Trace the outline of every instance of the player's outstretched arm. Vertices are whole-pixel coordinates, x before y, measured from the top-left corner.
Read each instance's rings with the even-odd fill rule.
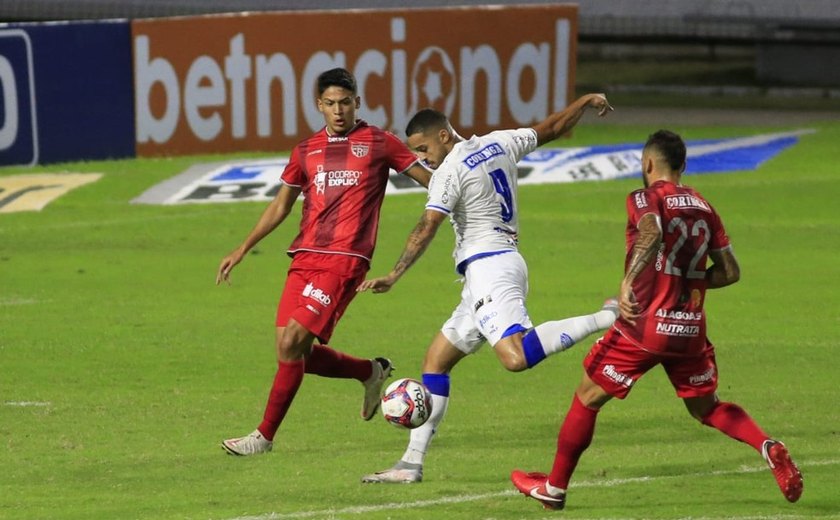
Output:
[[[218,285],[223,281],[230,283],[230,272],[240,262],[247,252],[272,231],[288,216],[294,203],[301,192],[301,188],[283,184],[275,197],[266,208],[255,226],[240,246],[223,258],[217,270],[216,285]]]
[[[740,268],[731,246],[723,249],[710,251],[709,255],[713,263],[706,271],[707,288],[711,289],[724,287],[736,283],[740,278]]]
[[[549,116],[544,120],[533,127],[537,134],[538,146],[556,139],[571,130],[577,123],[583,115],[587,108],[595,108],[598,112],[598,116],[602,117],[614,109],[609,103],[605,95],[601,93],[592,93],[580,97],[562,111],[554,113]]]
[[[370,290],[374,293],[380,293],[387,292],[423,253],[431,242],[435,235],[438,228],[446,217],[444,213],[432,210],[426,210],[409,236],[403,251],[393,269],[388,275],[363,281],[357,289],[357,293]]]

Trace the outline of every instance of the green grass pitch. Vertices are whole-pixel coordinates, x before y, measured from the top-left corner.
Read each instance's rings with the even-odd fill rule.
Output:
[[[714,203],[723,216],[743,269],[741,283],[709,294],[709,334],[717,346],[722,398],[742,404],[768,433],[785,441],[804,472],[805,492],[798,504],[787,504],[755,451],[691,420],[660,370],[647,375],[625,402],[612,402],[602,412],[592,447],[581,459],[564,512],[549,514],[513,491],[508,479],[510,469],[549,470],[558,427],[581,373],[580,361],[594,338],[524,374],[505,373],[487,347],[454,370],[450,410],[427,459],[424,484],[411,486],[361,485],[360,475],[387,467],[401,455],[407,436],[378,418],[367,424],[357,417],[363,388],[356,382],[307,377],[269,455],[250,458],[227,457],[219,447],[220,439],[250,432],[259,421],[274,371],[273,316],[288,260],[283,252],[296,231],[296,218],[283,225],[234,271],[232,286],[213,286],[217,262],[248,233],[265,204],[142,206],[127,203],[147,188],[209,157],[121,161],[0,170],[0,176],[37,171],[102,172],[103,179],[69,193],[40,212],[0,214],[0,519],[440,519],[568,518],[573,519],[762,519],[840,518],[840,413],[836,407],[840,316],[840,169],[837,158],[840,124],[826,123],[756,171],[686,178]],[[591,311],[618,288],[623,263],[624,196],[640,183],[634,179],[610,182],[521,187],[521,247],[531,270],[529,309],[535,322]],[[361,294],[351,305],[332,341],[336,348],[364,357],[387,355],[395,361],[398,376],[417,376],[426,345],[460,297],[451,263],[452,233],[446,228],[411,272],[388,295]],[[391,267],[422,210],[423,194],[386,198],[372,275]],[[588,126],[585,120],[566,145],[640,142],[655,128]],[[728,137],[790,128],[744,127],[674,127],[688,139]]]

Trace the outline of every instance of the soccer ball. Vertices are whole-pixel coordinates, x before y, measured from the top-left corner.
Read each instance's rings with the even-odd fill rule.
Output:
[[[421,382],[408,378],[403,378],[395,381],[387,387],[381,401],[381,411],[386,420],[391,424],[397,427],[411,429],[419,427],[427,421],[432,411],[432,404],[431,393]]]

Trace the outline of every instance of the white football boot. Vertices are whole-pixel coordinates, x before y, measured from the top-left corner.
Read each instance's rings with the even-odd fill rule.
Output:
[[[374,416],[379,406],[381,398],[382,388],[387,378],[390,377],[393,367],[389,359],[378,357],[371,361],[372,365],[372,374],[367,380],[363,382],[365,392],[360,414],[363,420],[368,421]]]
[[[273,442],[268,440],[257,430],[244,437],[228,439],[222,442],[222,447],[228,454],[240,456],[246,456],[270,452],[273,446]]]
[[[395,466],[389,469],[363,476],[361,480],[364,483],[400,483],[409,484],[422,482],[423,472],[423,468],[421,464],[413,464],[399,461]]]

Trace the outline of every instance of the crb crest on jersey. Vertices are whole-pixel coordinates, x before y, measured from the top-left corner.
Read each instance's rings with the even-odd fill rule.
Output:
[[[370,147],[368,144],[356,143],[351,143],[351,151],[354,156],[358,158],[362,158],[368,155]]]

